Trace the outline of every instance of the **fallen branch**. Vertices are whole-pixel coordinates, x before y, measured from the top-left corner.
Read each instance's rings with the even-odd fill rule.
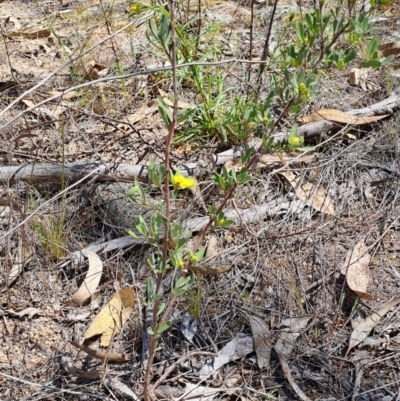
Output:
[[[64,180],[70,182],[75,182],[93,173],[95,182],[125,181],[130,182],[136,179],[142,180],[146,180],[148,175],[146,165],[129,165],[125,164],[113,165],[106,165],[102,163],[86,162],[75,162],[73,163],[67,163],[63,166],[60,164],[49,163],[21,166],[0,166],[0,183],[7,184],[13,184],[19,181],[27,182],[31,184],[50,183],[58,183],[64,176]],[[224,164],[228,161],[240,156],[241,148],[236,149],[232,149],[217,155],[211,155],[208,159],[194,163],[189,163],[178,166],[183,175],[187,175],[197,176],[206,171],[211,171],[214,166]],[[312,159],[312,155],[307,155],[304,154],[292,156],[262,155],[259,161],[262,165],[272,167],[282,166],[282,160],[287,164],[309,163]]]
[[[76,162],[63,165],[59,164],[49,163],[21,166],[0,166],[0,183],[11,184],[20,181],[31,183],[43,183],[60,182],[62,175],[66,181],[74,182],[79,180],[96,170],[95,178],[96,182],[119,181],[134,181],[136,178],[146,180],[147,176],[147,166],[139,165],[134,166],[125,164],[109,165],[91,162]],[[211,171],[217,165],[222,165],[231,160],[240,157],[243,147],[237,147],[215,155],[209,155],[196,163],[189,163],[178,166],[181,170],[183,175],[190,175],[197,176],[207,171]],[[348,114],[359,117],[366,117],[381,114],[392,114],[394,110],[400,108],[400,89],[397,88],[384,100],[366,108],[347,111]],[[282,162],[289,165],[294,164],[308,163],[312,160],[312,156],[307,154],[292,156],[286,155],[279,156],[270,154],[260,156],[259,163],[272,168],[282,166]],[[298,134],[303,136],[307,140],[319,135],[323,132],[330,132],[340,128],[341,124],[327,120],[309,123],[299,127]],[[281,132],[273,136],[276,141],[283,141],[287,139],[288,132]],[[248,145],[257,149],[261,144],[261,140],[254,140]]]

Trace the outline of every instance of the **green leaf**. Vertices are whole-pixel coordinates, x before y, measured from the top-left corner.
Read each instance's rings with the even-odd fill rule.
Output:
[[[159,336],[164,332],[170,328],[172,324],[170,321],[167,321],[163,323],[161,324],[163,325],[159,326],[157,324],[156,329],[156,335]]]
[[[172,114],[169,106],[160,98],[158,98],[158,108],[161,116],[163,120],[164,124],[167,129],[169,129],[172,119]]]
[[[300,22],[296,22],[296,32],[298,37],[301,42],[304,42],[304,28],[302,23]]]
[[[185,121],[197,111],[196,109],[183,109],[178,111],[178,123],[181,123]]]
[[[315,147],[310,146],[308,147],[302,147],[296,149],[303,152],[307,152],[315,150]]]
[[[136,239],[140,239],[139,238],[132,230],[128,229],[127,230],[128,236],[129,234],[132,238]]]
[[[186,278],[180,277],[175,283],[173,290],[173,294],[177,296],[180,296],[186,293],[193,283],[193,281],[192,277],[184,277]]]
[[[377,69],[381,67],[381,62],[378,60],[369,60],[361,65],[362,68],[367,68],[371,67],[372,68]]]
[[[345,57],[343,61],[347,64],[351,62],[356,56],[357,55],[357,51],[354,49],[352,49]]]
[[[289,138],[290,139],[296,136],[297,136],[298,130],[298,124],[294,124],[291,129],[290,133]]]
[[[368,58],[374,58],[376,57],[371,57],[375,52],[377,55],[379,40],[379,38],[376,34],[371,40],[367,48],[367,52]]]
[[[151,278],[150,277],[147,279],[146,286],[147,296],[149,301],[152,302],[154,297],[154,293],[153,282]]]
[[[290,113],[292,114],[296,114],[300,112],[301,110],[301,105],[299,104],[294,106],[290,109]]]
[[[391,62],[395,57],[394,55],[390,55],[385,58],[386,59],[381,60],[381,64],[382,66],[387,64]]]
[[[166,306],[165,303],[161,303],[158,310],[157,314],[157,318],[158,317],[162,314],[165,309]]]

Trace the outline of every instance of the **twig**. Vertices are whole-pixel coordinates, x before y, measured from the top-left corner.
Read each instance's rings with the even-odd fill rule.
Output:
[[[86,392],[61,389],[54,386],[50,386],[42,384],[31,382],[18,378],[8,375],[4,373],[0,372],[0,375],[8,379],[12,380],[29,385],[62,393],[72,394],[82,396],[88,397],[92,397],[98,399],[109,401],[112,400],[108,397],[99,395],[91,393],[86,393]]]
[[[166,142],[164,164],[164,192],[165,210],[164,233],[164,237],[162,249],[162,273],[158,274],[157,278],[155,295],[159,294],[161,288],[168,259],[169,239],[169,229],[171,217],[170,208],[170,196],[169,181],[171,144],[173,139],[178,120],[178,96],[176,58],[175,18],[175,7],[174,0],[169,0],[170,28],[171,40],[170,38],[171,48],[170,58],[172,73],[172,81],[174,100],[172,117]],[[160,300],[156,299],[153,307],[152,328],[153,334],[150,339],[149,352],[149,357],[147,363],[144,382],[144,397],[145,401],[151,401],[154,397],[153,389],[150,386],[150,382],[152,367],[155,355],[158,338],[158,334],[156,330]],[[171,306],[172,299],[169,305]]]
[[[105,361],[114,362],[120,363],[129,361],[129,357],[125,355],[121,354],[116,354],[95,350],[81,344],[77,343],[73,341],[69,341],[71,345],[90,355],[94,357]]]
[[[202,351],[196,351],[189,353],[181,357],[166,369],[164,373],[160,377],[154,384],[152,387],[155,389],[162,383],[166,380],[169,375],[176,367],[178,365],[185,361],[188,358],[197,355],[213,356],[214,357],[216,356],[215,353]]]
[[[271,14],[266,39],[264,45],[263,52],[261,58],[261,62],[262,60],[263,64],[260,64],[259,72],[257,82],[258,80],[257,96],[259,92],[261,85],[260,83],[262,75],[265,69],[265,63],[268,56],[269,50],[269,43],[271,35],[273,23],[276,11],[278,0],[275,0]]]

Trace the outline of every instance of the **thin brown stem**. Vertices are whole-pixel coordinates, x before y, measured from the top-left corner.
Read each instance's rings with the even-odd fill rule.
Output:
[[[170,208],[170,187],[169,180],[171,144],[173,139],[178,118],[178,94],[176,56],[176,40],[174,27],[175,25],[175,19],[174,0],[169,0],[170,23],[171,39],[171,52],[168,56],[170,57],[172,73],[172,81],[174,100],[172,119],[169,128],[168,135],[166,140],[164,164],[165,169],[164,184],[165,217],[164,224],[164,234],[162,250],[162,265],[161,272],[157,276],[155,295],[159,294],[167,266],[169,243],[169,229],[171,217]],[[152,367],[158,341],[158,334],[156,330],[158,314],[158,310],[160,305],[160,300],[155,300],[153,307],[152,326],[153,334],[150,339],[149,352],[149,358],[147,363],[144,384],[144,397],[145,401],[151,401],[154,397],[151,385],[150,384]],[[166,318],[165,313],[161,322],[165,322]],[[175,302],[171,301],[169,307]]]

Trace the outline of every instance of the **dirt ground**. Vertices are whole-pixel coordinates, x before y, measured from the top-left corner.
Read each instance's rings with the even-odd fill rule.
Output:
[[[216,242],[217,256],[213,265],[223,273],[195,274],[195,285],[178,301],[171,315],[172,327],[161,338],[153,369],[156,399],[203,400],[400,400],[400,228],[400,119],[399,100],[384,120],[368,124],[335,128],[309,140],[311,146],[326,141],[307,161],[289,165],[296,180],[285,174],[280,160],[273,165],[260,163],[251,173],[250,181],[239,187],[226,207],[234,212],[269,205],[250,222],[238,219],[230,229],[216,229],[206,243]],[[35,182],[1,178],[0,217],[0,400],[118,400],[143,399],[144,370],[142,361],[149,246],[133,244],[105,252],[100,245],[125,235],[100,206],[93,179],[74,186],[74,182]],[[170,78],[161,72],[83,86],[91,81],[166,66],[146,37],[147,24],[125,26],[142,17],[130,15],[127,1],[7,0],[0,2],[1,47],[0,72],[0,177],[4,168],[51,163],[57,166],[78,162],[93,162],[111,169],[122,164],[132,166],[162,161],[167,132],[154,100],[171,90]],[[398,55],[389,67],[370,72],[365,86],[349,86],[349,70],[332,71],[302,116],[324,108],[346,111],[367,107],[400,94],[400,64]],[[219,59],[248,58],[250,2],[212,1],[202,4],[206,22],[219,27],[206,44],[214,47]],[[131,315],[107,349],[100,346],[98,336],[85,341],[85,333],[96,315],[120,288],[134,288],[135,301]],[[78,305],[72,300],[88,269],[88,262],[70,263],[71,254],[97,242],[103,269],[98,289],[88,302]],[[207,173],[198,178],[201,202],[188,190],[172,203],[174,217],[186,210],[188,218],[205,217],[204,207],[223,197]],[[206,144],[198,140],[174,142],[172,152],[173,165],[195,163],[233,147],[216,138]],[[267,1],[254,2],[253,56],[260,58],[272,8]],[[384,43],[399,41],[400,4],[394,1],[393,7],[381,10],[376,28]],[[282,27],[289,14],[311,6],[288,0],[277,3],[276,24]],[[233,87],[242,88],[248,70],[226,64],[226,81]],[[199,99],[189,88],[182,91],[180,100],[194,106]],[[278,129],[288,131],[295,120],[288,117]],[[89,354],[73,344],[83,345],[104,354]],[[29,107],[54,96],[54,100],[29,111]],[[83,85],[61,98],[57,94],[79,85]],[[124,355],[122,362],[109,361],[112,355]],[[227,358],[217,369],[217,355]],[[353,280],[347,269],[356,264]],[[278,29],[272,33],[272,45],[278,38]],[[260,363],[262,352],[269,362]]]

